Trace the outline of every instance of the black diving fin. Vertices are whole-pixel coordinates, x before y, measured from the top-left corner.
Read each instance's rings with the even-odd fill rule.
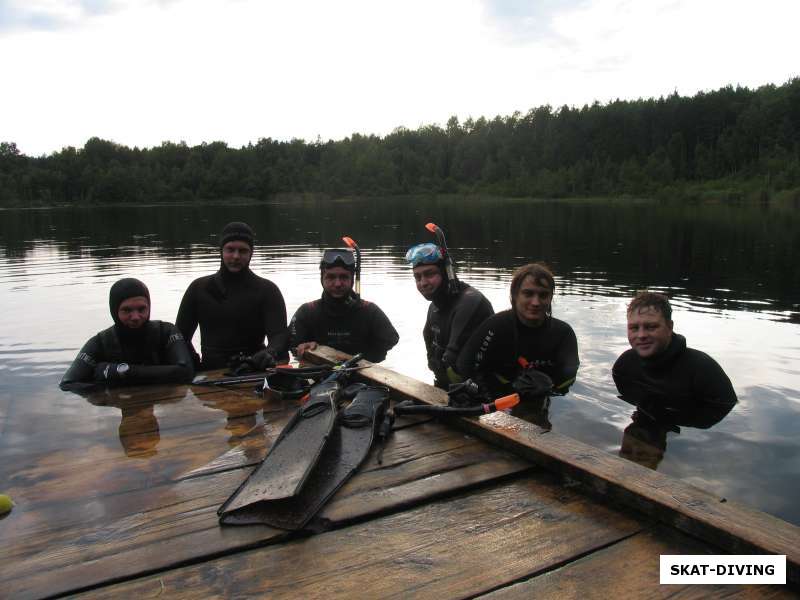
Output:
[[[350,366],[361,360],[361,355],[356,355],[341,365],[341,369],[335,370],[325,379],[311,388],[308,401],[301,406],[286,425],[264,460],[217,511],[223,524],[240,522],[234,515],[245,518],[247,513],[259,510],[257,505],[294,498],[298,494],[315,466],[332,434],[336,420],[337,402]]]
[[[303,530],[326,503],[351,476],[366,459],[388,407],[389,399],[389,389],[379,387],[363,387],[349,406],[339,412],[336,425],[321,457],[298,494],[291,498],[270,502],[258,503],[245,512],[237,511],[228,514],[222,521],[226,524],[250,524],[259,523],[286,530]],[[312,529],[325,529],[321,523]]]

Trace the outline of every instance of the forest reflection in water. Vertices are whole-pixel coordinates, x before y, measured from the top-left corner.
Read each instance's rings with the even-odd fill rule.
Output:
[[[364,250],[363,296],[385,310],[402,337],[385,365],[429,382],[420,332],[428,305],[417,293],[402,256],[409,245],[430,239],[423,225],[431,220],[445,228],[462,278],[485,292],[497,311],[508,308],[508,286],[513,268],[533,260],[546,260],[558,276],[553,315],[570,323],[578,336],[581,367],[572,391],[527,415],[535,422],[615,454],[636,455],[630,444],[646,441],[659,457],[651,465],[722,496],[751,504],[800,524],[793,491],[800,482],[800,444],[795,433],[800,411],[800,343],[798,339],[800,272],[800,219],[792,207],[664,204],[642,201],[549,202],[500,199],[466,200],[455,198],[379,198],[367,200],[304,200],[240,206],[170,206],[2,211],[0,223],[0,285],[5,303],[0,319],[0,368],[3,391],[3,432],[13,437],[28,434],[33,426],[23,419],[53,407],[64,412],[65,427],[91,405],[74,403],[56,389],[57,381],[86,338],[109,325],[107,290],[119,276],[136,276],[148,283],[153,299],[153,317],[173,322],[180,299],[190,280],[217,269],[216,234],[227,221],[242,220],[251,224],[259,236],[252,269],[279,284],[290,315],[302,303],[319,296],[318,263],[322,247],[341,245],[341,235],[353,236]],[[673,299],[675,330],[687,336],[689,345],[709,353],[723,366],[734,384],[740,403],[718,423],[709,428],[652,429],[618,398],[609,368],[625,348],[625,304],[634,290],[645,287],[665,291]],[[129,414],[115,408],[123,450],[156,452],[168,434],[159,424],[159,414],[180,409],[178,404]],[[126,439],[123,424],[133,418],[152,421],[152,440]]]

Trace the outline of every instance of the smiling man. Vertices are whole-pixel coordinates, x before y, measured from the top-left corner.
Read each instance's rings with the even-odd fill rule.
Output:
[[[494,398],[514,391],[513,382],[527,370],[534,369],[547,375],[553,381],[553,393],[565,394],[575,380],[579,365],[577,339],[570,325],[552,316],[552,303],[556,284],[552,273],[544,263],[530,263],[516,270],[512,278],[510,289],[511,309],[498,313],[490,318],[474,331],[458,360],[459,372],[478,380]]]
[[[352,251],[348,249],[329,249],[324,252],[320,265],[320,278],[323,290],[321,298],[304,304],[298,309],[290,323],[291,346],[298,358],[302,358],[306,351],[315,349],[321,343],[352,355],[362,353],[365,359],[376,363],[384,360],[388,351],[399,342],[399,335],[388,318],[376,304],[363,300],[353,289],[356,262]]]
[[[109,306],[114,325],[91,338],[82,348],[60,382],[60,387],[64,390],[78,391],[90,389],[99,384],[112,386],[151,383],[188,383],[193,377],[192,361],[183,337],[173,324],[150,319],[150,294],[144,283],[134,278],[126,278],[113,283],[109,293]]]
[[[253,273],[249,267],[253,253],[255,236],[252,229],[245,223],[231,222],[221,231],[219,244],[221,259],[220,269],[214,274],[194,280],[186,291],[179,308],[176,324],[192,350],[195,362],[200,371],[225,367],[261,370],[288,358],[288,333],[285,303],[281,292],[274,283]],[[199,325],[200,330],[202,359],[190,342]],[[266,336],[269,344],[263,344]]]
[[[719,415],[720,409],[729,410],[738,402],[731,382],[719,364],[707,354],[687,347],[685,337],[673,332],[672,310],[668,298],[661,294],[645,291],[637,293],[627,308],[627,335],[631,348],[622,354],[614,364],[612,372],[614,381],[622,399],[636,406],[640,412],[654,420],[705,428],[720,419],[707,419],[705,413]]]

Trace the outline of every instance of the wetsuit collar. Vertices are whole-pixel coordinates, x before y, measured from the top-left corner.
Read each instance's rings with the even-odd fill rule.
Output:
[[[353,309],[358,306],[360,298],[358,294],[351,290],[350,294],[344,298],[335,298],[325,291],[322,291],[321,302],[325,312],[333,316],[339,316]]]
[[[515,309],[512,307],[510,311],[513,319],[519,328],[523,328],[522,330],[540,331],[546,329],[550,324],[552,319],[552,315],[546,315],[545,318],[540,325],[534,326],[530,326],[521,321],[518,316]]]
[[[235,273],[228,270],[223,263],[213,277],[214,283],[222,297],[227,296],[227,288],[248,280],[252,277],[252,273],[247,266],[240,271]]]
[[[460,280],[456,280],[455,285],[458,294],[451,294],[448,289],[448,281],[446,276],[442,278],[442,282],[434,294],[432,301],[436,306],[440,310],[450,305],[469,285]]]
[[[640,359],[643,367],[647,369],[660,369],[670,364],[682,353],[686,350],[686,341],[685,337],[677,333],[673,333],[670,343],[665,350],[653,357]]]

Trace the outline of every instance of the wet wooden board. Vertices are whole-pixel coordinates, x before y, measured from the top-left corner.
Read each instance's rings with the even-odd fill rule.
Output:
[[[89,592],[86,597],[97,598],[162,597],[177,598],[262,596],[267,597],[348,597],[445,598],[462,597],[488,591],[528,575],[546,570],[636,533],[643,527],[639,521],[564,490],[551,476],[541,473],[513,483],[496,486],[313,537],[233,555]]]
[[[605,600],[619,596],[622,589],[639,598],[675,598],[703,600],[710,597],[719,597],[760,600],[769,598],[780,599],[796,598],[797,594],[786,586],[774,585],[660,585],[660,554],[698,555],[719,553],[715,549],[676,530],[662,526],[640,533],[555,570],[497,590],[479,597],[483,600],[527,600],[531,598],[556,598],[568,600]]]
[[[194,424],[219,422],[221,417],[232,419],[254,414],[263,409],[265,403],[247,390],[195,389],[183,388],[183,394],[177,397],[170,394],[173,388],[165,388],[160,395],[158,385],[148,392],[148,401],[143,401],[133,392],[119,393],[105,399],[103,404],[92,405],[85,398],[72,394],[65,395],[64,404],[69,404],[70,414],[53,417],[51,408],[47,415],[29,414],[9,425],[14,434],[3,438],[3,456],[20,456],[25,462],[34,462],[39,457],[50,453],[55,449],[82,448],[101,443],[108,443],[129,434],[144,434],[156,431],[164,432]],[[118,435],[109,435],[110,431]]]
[[[137,478],[134,486],[122,476],[112,480],[109,488],[81,493],[74,481],[81,472],[51,473],[58,491],[74,490],[76,497],[51,493],[51,501],[28,506],[0,529],[0,543],[5,543],[7,561],[0,563],[0,587],[17,597],[40,597],[130,577],[282,540],[286,534],[263,526],[221,528],[217,521],[216,510],[252,470],[233,463],[222,464],[215,458],[217,468],[194,470],[194,475],[177,481],[165,480],[164,466],[152,466],[152,458],[142,461],[122,460],[115,463],[119,471],[132,464],[148,475]],[[329,527],[406,506],[531,469],[529,463],[457,431],[431,423],[422,423],[401,429],[385,448],[383,465],[377,465],[373,453],[362,470],[341,491],[345,498],[334,500],[322,513],[320,522]],[[280,431],[277,426],[268,437],[256,432],[251,436],[252,450],[263,444],[258,450],[262,455]],[[183,444],[192,447],[211,444],[211,438],[197,439],[180,438],[174,449],[179,453]],[[43,477],[39,490],[46,491],[47,477]],[[176,472],[175,465],[166,471]]]
[[[454,425],[491,443],[507,449],[549,470],[561,473],[586,485],[600,496],[622,503],[683,531],[712,543],[727,552],[737,554],[762,553],[787,555],[787,580],[800,584],[800,527],[738,503],[717,497],[703,490],[554,432],[520,420],[503,413],[495,413],[478,418],[458,418],[451,421]],[[430,404],[445,404],[447,399],[444,391],[376,365],[358,372],[358,377],[370,382],[390,387],[399,395],[405,395]],[[309,354],[321,362],[338,362],[348,356],[330,348],[321,347]]]
[[[206,463],[227,450],[258,423],[255,411],[266,404],[226,393],[219,393],[212,404],[170,405],[170,412],[159,416],[160,424],[153,414],[137,416],[125,423],[124,419],[118,426],[106,424],[97,428],[97,434],[78,447],[69,447],[41,455],[34,453],[21,457],[19,461],[4,461],[0,468],[0,480],[4,481],[5,489],[22,503],[28,506],[51,502],[75,502],[92,498],[160,484],[176,476]],[[280,411],[267,413],[267,425],[273,440],[293,409],[287,406]]]

